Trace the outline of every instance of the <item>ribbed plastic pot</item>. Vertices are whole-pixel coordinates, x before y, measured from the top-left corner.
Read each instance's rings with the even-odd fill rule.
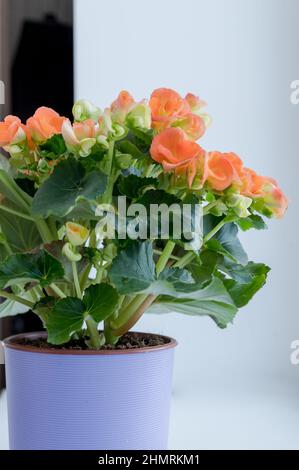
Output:
[[[167,449],[173,361],[176,341],[168,337],[169,342],[164,345],[140,349],[101,351],[86,351],[39,349],[17,343],[19,337],[35,339],[44,336],[42,333],[30,333],[9,338],[4,340],[7,390],[10,450],[126,450]]]

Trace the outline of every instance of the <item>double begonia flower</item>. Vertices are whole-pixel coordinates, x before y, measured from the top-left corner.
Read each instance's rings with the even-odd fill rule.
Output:
[[[50,108],[46,107],[41,107],[36,110],[34,115],[27,120],[26,124],[31,134],[33,141],[37,143],[40,143],[50,138],[56,134],[61,134],[62,126],[66,119],[65,117],[60,116],[57,112]]]
[[[15,116],[10,115],[5,118],[3,122],[0,122],[0,146],[9,152],[12,156],[16,155],[16,156],[25,151],[27,147],[32,148],[34,147],[28,127],[21,123],[21,120]]]
[[[204,119],[200,114],[200,110],[205,104],[204,102],[190,93],[183,99],[175,90],[164,88],[158,88],[151,95],[149,103],[152,114],[152,128],[158,133],[170,127],[179,127],[184,130],[187,136],[192,140],[196,140],[203,136],[207,126]]]
[[[178,128],[174,128],[170,127],[153,138],[150,151],[152,158],[157,162],[161,164],[166,172],[173,172],[177,175],[186,176],[189,186],[191,186],[196,176],[201,175],[203,182],[205,179],[205,151],[195,142],[188,139],[184,131]]]

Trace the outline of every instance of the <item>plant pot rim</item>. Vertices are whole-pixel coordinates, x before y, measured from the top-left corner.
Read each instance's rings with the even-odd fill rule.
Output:
[[[109,355],[121,355],[145,353],[170,349],[176,347],[178,343],[175,339],[164,335],[138,332],[134,331],[134,334],[141,335],[145,334],[159,336],[169,341],[161,345],[130,349],[92,350],[61,349],[41,348],[17,343],[16,340],[27,338],[32,340],[41,338],[43,339],[47,338],[47,332],[37,332],[23,333],[11,336],[7,338],[3,341],[5,348],[26,352],[44,354],[48,354],[76,356],[87,356],[94,355],[92,356]]]

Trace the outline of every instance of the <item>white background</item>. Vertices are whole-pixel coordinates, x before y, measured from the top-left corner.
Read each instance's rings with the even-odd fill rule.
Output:
[[[138,99],[149,96],[152,89],[163,86],[174,88],[183,94],[189,91],[198,94],[210,104],[208,110],[215,122],[200,143],[208,150],[236,151],[256,172],[277,178],[290,199],[290,210],[283,221],[271,221],[268,232],[251,232],[242,238],[251,260],[266,262],[272,269],[267,285],[246,308],[240,311],[233,325],[221,332],[209,319],[187,317],[176,315],[148,316],[139,323],[138,329],[173,335],[179,342],[176,357],[173,410],[170,447],[182,448],[299,448],[299,368],[290,364],[291,341],[299,338],[298,283],[298,251],[299,107],[290,103],[290,83],[299,77],[299,2],[295,0],[157,0],[145,1],[133,0],[119,1],[77,0],[75,4],[75,63],[76,97],[91,99],[102,108],[110,103],[121,89],[127,89]]]
[[[138,325],[139,329],[168,334],[179,340],[176,356],[170,442],[170,448],[191,449],[284,448],[299,449],[299,368],[290,364],[291,342],[299,337],[299,315],[297,303],[299,284],[297,275],[298,253],[298,209],[299,107],[290,103],[290,83],[299,77],[299,0],[125,0],[75,0],[75,28],[76,96],[90,99],[103,107],[111,102],[121,89],[128,89],[139,99],[149,95],[152,89],[162,86],[172,87],[183,93],[192,91],[208,101],[214,124],[201,143],[209,150],[236,151],[251,166],[261,173],[276,177],[290,198],[290,209],[284,220],[270,222],[269,231],[248,233],[243,241],[251,259],[269,264],[272,268],[268,284],[249,306],[241,310],[233,325],[221,332],[209,319],[184,317],[179,315],[147,316]],[[5,435],[1,428],[6,425],[5,418],[0,421],[0,434]],[[1,416],[4,406],[3,395],[0,400]],[[8,444],[1,442],[0,448]]]

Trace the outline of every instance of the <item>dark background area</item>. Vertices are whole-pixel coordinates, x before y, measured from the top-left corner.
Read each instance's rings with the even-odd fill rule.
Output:
[[[73,71],[73,0],[11,0],[1,0],[1,19],[2,23],[0,49],[1,59],[1,74],[0,78],[5,84],[6,97],[5,104],[0,106],[1,120],[8,114],[15,114],[24,122],[41,106],[47,106],[53,108],[60,114],[66,116],[70,115],[73,103],[74,88]],[[26,314],[0,320],[0,339],[20,332],[41,330],[42,326],[40,320],[30,312]],[[0,388],[4,387],[4,367],[0,365]]]

